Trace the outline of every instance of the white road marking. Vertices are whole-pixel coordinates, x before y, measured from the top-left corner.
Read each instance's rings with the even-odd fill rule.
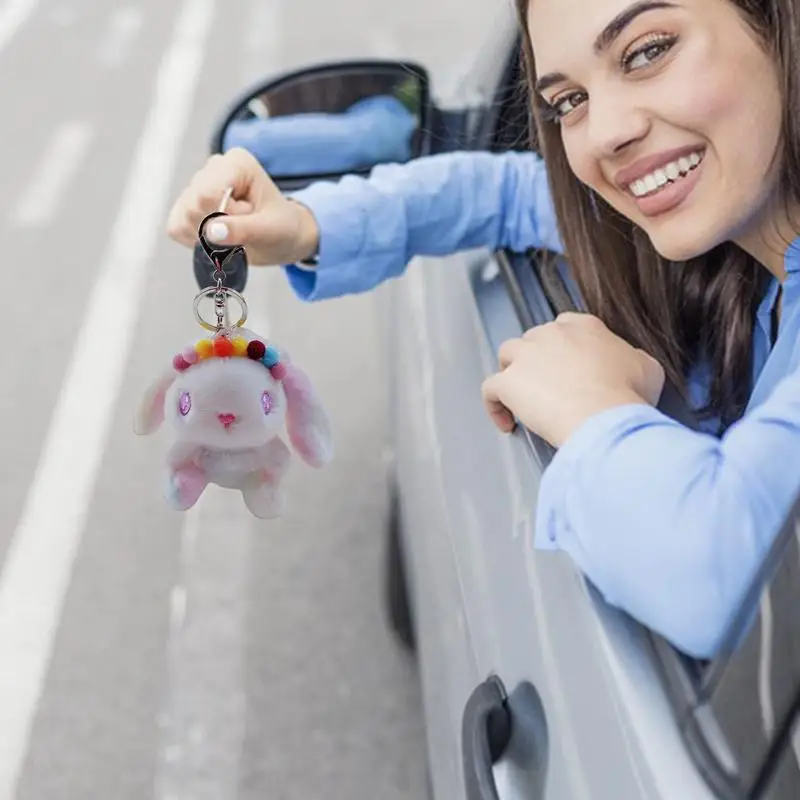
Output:
[[[0,9],[0,52],[11,41],[19,29],[33,13],[36,9],[38,4],[38,0],[6,0],[5,4]]]
[[[124,7],[114,11],[109,21],[109,27],[101,42],[97,57],[101,65],[107,68],[116,68],[120,66],[131,51],[132,46],[143,26],[144,20],[144,15],[141,9],[134,7]]]
[[[72,120],[59,125],[53,134],[32,178],[12,216],[11,225],[18,227],[42,227],[54,219],[70,184],[79,171],[95,134],[95,126],[86,120]]]
[[[92,292],[23,512],[0,575],[0,800],[13,799],[46,674],[70,576],[129,355],[136,320],[148,274],[147,267],[163,229],[175,165],[189,122],[214,15],[215,0],[185,0],[155,80],[155,96],[133,159],[118,218]]]

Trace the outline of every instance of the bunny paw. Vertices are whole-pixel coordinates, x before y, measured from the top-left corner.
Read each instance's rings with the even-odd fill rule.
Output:
[[[195,467],[185,467],[180,470],[169,474],[165,489],[165,497],[170,506],[177,510],[184,511],[194,506],[207,485],[207,478],[203,471]]]
[[[272,519],[280,516],[284,509],[284,494],[280,487],[273,483],[264,483],[257,487],[250,487],[243,489],[242,494],[246,506],[255,517],[262,519]]]

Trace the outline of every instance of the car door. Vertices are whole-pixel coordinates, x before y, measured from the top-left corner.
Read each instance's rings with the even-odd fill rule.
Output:
[[[422,673],[436,798],[663,798],[758,797],[781,752],[775,731],[758,745],[741,720],[727,718],[718,707],[735,708],[730,692],[714,694],[705,682],[710,674],[730,674],[732,660],[722,666],[693,664],[620,612],[608,608],[565,555],[533,552],[534,516],[539,479],[553,451],[525,431],[502,437],[489,425],[480,400],[480,383],[495,369],[498,344],[580,302],[563,261],[545,253],[520,254],[475,252],[414,263],[398,287],[394,323],[405,327],[399,350],[401,380],[417,370],[420,381],[396,393],[398,457],[406,493],[408,550],[421,630]],[[465,130],[470,146],[480,150],[525,147],[525,109],[516,92],[520,76],[513,41],[509,39],[496,94]],[[734,684],[753,701],[760,685],[758,679]],[[742,781],[719,780],[727,768],[746,770]],[[794,667],[785,653],[780,662],[791,675]],[[791,781],[791,769],[782,765],[781,781]],[[739,746],[726,753],[728,736]],[[681,417],[680,407],[663,410]]]

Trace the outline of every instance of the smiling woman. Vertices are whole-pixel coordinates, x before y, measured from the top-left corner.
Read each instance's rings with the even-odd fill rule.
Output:
[[[713,653],[725,625],[775,536],[800,486],[783,468],[800,446],[798,359],[800,228],[800,127],[798,123],[798,14],[794,0],[686,0],[629,3],[625,0],[518,0],[535,116],[563,242],[588,309],[606,324],[592,328],[586,318],[531,332],[501,353],[503,372],[488,382],[487,401],[501,427],[510,425],[501,408],[510,406],[525,423],[563,445],[547,472],[540,490],[538,546],[566,549],[609,600],[699,655]],[[708,433],[717,425],[721,439],[686,430],[650,407],[661,386],[649,362],[621,350],[610,331],[653,357],[705,415]],[[558,412],[553,402],[572,393],[595,397]],[[529,400],[534,377],[551,389]]]
[[[795,230],[788,220],[800,197],[797,120],[788,118],[781,143],[783,108],[796,108],[798,93],[792,35],[797,27],[794,3],[773,1],[687,0],[680,2],[605,0],[519,0],[518,7],[526,34],[524,43],[543,147],[566,247],[588,306],[617,333],[656,356],[676,383],[683,385],[688,368],[706,356],[712,369],[708,408],[730,422],[742,414],[751,388],[752,314],[763,294],[769,270],[777,277],[783,275],[783,253]],[[571,46],[564,49],[560,32],[568,18]]]

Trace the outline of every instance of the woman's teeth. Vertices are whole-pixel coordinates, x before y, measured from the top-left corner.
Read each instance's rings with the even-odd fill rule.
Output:
[[[697,152],[674,161],[634,182],[629,185],[629,190],[636,198],[641,198],[659,190],[669,183],[673,183],[681,179],[700,164],[703,156],[702,152]]]

